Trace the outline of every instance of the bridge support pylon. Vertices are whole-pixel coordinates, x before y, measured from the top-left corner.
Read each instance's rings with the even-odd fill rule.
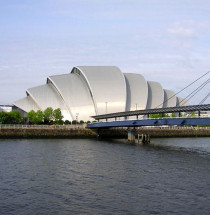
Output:
[[[141,144],[139,143],[144,144],[149,144],[150,142],[150,135],[148,134],[142,134],[141,137],[139,133],[138,135],[138,143]]]
[[[133,129],[129,128],[128,131],[128,141],[131,142],[135,142],[135,138],[136,132],[135,128],[131,128]]]
[[[142,144],[149,144],[150,142],[150,135],[148,134],[142,134],[142,139],[141,140]]]

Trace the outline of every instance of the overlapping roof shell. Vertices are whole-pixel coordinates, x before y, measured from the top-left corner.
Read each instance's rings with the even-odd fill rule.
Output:
[[[174,92],[169,90],[164,90],[160,84],[156,82],[146,81],[144,77],[139,74],[127,73],[123,74],[120,69],[114,66],[77,66],[72,69],[72,71],[68,74],[49,76],[45,85],[34,87],[26,90],[27,97],[14,102],[14,105],[26,112],[46,109],[48,107],[52,107],[53,109],[60,108],[65,120],[73,120],[77,119],[86,121],[91,120],[90,116],[97,115],[108,114],[118,112],[149,109],[153,108],[162,107],[166,108],[176,106],[180,104],[181,98],[176,98]],[[173,97],[172,100],[168,98]]]

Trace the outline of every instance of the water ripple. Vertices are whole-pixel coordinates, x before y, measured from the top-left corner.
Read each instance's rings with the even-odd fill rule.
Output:
[[[117,141],[73,140],[54,139],[42,140],[0,140],[0,214],[4,215],[53,214],[127,214],[208,214],[210,210],[210,143],[209,138],[191,138],[177,139],[153,139],[151,146],[138,146],[121,143]]]

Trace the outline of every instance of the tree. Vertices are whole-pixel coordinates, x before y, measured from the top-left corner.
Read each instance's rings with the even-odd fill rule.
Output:
[[[43,122],[44,116],[42,111],[40,110],[39,109],[36,113],[35,120],[36,125],[37,124],[41,124]]]
[[[196,117],[195,111],[194,113],[193,111],[190,115],[190,117]]]
[[[55,121],[55,124],[58,125],[63,125],[64,123],[64,121],[63,120],[62,120]]]
[[[172,113],[171,116],[172,118],[176,117],[176,113]]]
[[[31,122],[33,125],[35,123],[36,119],[36,112],[33,110],[32,110],[27,113],[27,117],[30,123]]]
[[[23,120],[19,111],[9,111],[11,112],[7,113],[8,114],[11,121],[10,120],[10,124],[16,124],[23,123],[24,120]]]
[[[4,123],[3,122],[3,112],[0,112],[0,124]]]
[[[41,124],[43,121],[43,112],[40,110],[39,109],[36,113],[34,110],[30,110],[32,111],[28,112],[27,117],[29,121],[33,124]]]
[[[0,112],[0,122],[3,124],[11,124],[12,119],[10,115],[8,113],[4,112]]]
[[[68,125],[72,123],[68,120],[65,120],[64,123],[66,125]]]
[[[165,113],[164,112],[163,117],[169,117],[169,114]]]
[[[84,121],[82,120],[80,120],[79,124],[84,124]]]
[[[19,124],[24,122],[24,120],[21,116],[20,112],[16,111],[12,111],[8,112],[0,112],[0,123],[5,124]]]
[[[172,113],[171,116],[173,118],[178,117],[180,117],[178,116],[183,117],[183,114],[181,113]]]
[[[43,115],[44,113],[44,123],[50,124],[48,123],[53,120],[53,109],[50,107],[49,107],[45,109]]]
[[[158,114],[149,114],[149,118],[162,118],[162,114],[156,113]]]
[[[58,108],[54,110],[53,113],[53,117],[55,122],[60,121],[63,119],[63,116],[61,112],[60,108]]]

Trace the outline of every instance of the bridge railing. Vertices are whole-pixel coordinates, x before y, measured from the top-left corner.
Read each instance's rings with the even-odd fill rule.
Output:
[[[10,129],[24,129],[22,128],[28,129],[32,128],[37,129],[65,129],[69,130],[74,129],[82,129],[86,128],[87,124],[79,125],[32,125],[12,124],[0,124],[0,130],[1,128]],[[140,128],[139,129],[159,129],[210,129],[210,127],[195,127],[197,128],[190,126],[178,126],[174,125],[172,126],[143,126]],[[123,128],[126,129],[128,128]]]
[[[12,128],[10,129],[18,128],[16,129],[20,128],[23,129],[21,128],[25,128],[28,129],[26,128],[42,129],[82,129],[86,127],[86,124],[69,125],[33,125],[17,124],[0,124],[0,129],[3,128],[9,128],[7,129]]]
[[[143,130],[152,129],[168,129],[166,130],[170,129],[174,129],[189,130],[195,130],[199,129],[202,130],[202,129],[206,130],[210,130],[210,127],[201,127],[185,126],[143,126],[140,128],[135,128],[138,129],[145,129]]]
[[[194,105],[184,106],[172,107],[162,108],[146,109],[131,111],[120,112],[104,114],[94,116],[90,116],[96,120],[100,120],[104,119],[113,118],[119,117],[144,116],[151,114],[155,114],[174,113],[180,114],[181,113],[185,113],[187,114],[195,112],[198,113],[199,117],[202,113],[202,111],[210,111],[210,104],[205,104],[201,105]]]
[[[161,130],[159,129],[163,130],[166,129],[164,130],[173,129],[188,130],[195,130],[199,129],[202,130],[202,129],[206,130],[210,130],[210,127],[202,127],[204,126],[200,127],[187,126],[183,126],[173,125],[167,126],[163,125],[165,126],[145,126],[137,127],[134,129],[139,130],[137,129],[142,130],[142,129],[145,130],[154,129]],[[123,129],[127,130],[127,127],[122,127],[119,129]],[[118,129],[120,128],[114,127],[111,129]]]
[[[119,117],[115,119],[116,118],[108,118],[107,120],[105,119],[99,120],[100,123],[101,122],[108,122],[121,121],[134,120],[148,120],[155,119],[153,120],[168,119],[178,119],[193,118],[206,118],[209,116],[204,116],[200,115],[202,116],[190,116],[174,117],[166,117],[154,118],[150,118],[138,117],[138,118],[134,116],[126,117],[127,118],[123,117]],[[98,121],[97,122],[94,123],[98,123]]]

